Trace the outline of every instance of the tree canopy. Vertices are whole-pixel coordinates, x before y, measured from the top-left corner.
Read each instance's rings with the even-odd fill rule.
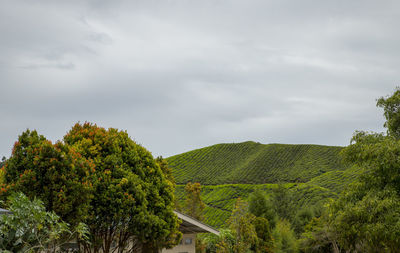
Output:
[[[1,189],[1,193],[5,197],[11,192],[21,191],[32,199],[36,197],[42,200],[47,210],[55,211],[65,221],[73,225],[86,220],[89,209],[89,200],[92,198],[93,188],[91,180],[95,167],[92,161],[87,160],[73,148],[60,142],[54,144],[41,135],[34,131],[27,130],[20,135],[14,146],[11,157],[7,160],[4,167],[5,173],[5,182]]]
[[[173,213],[174,205],[174,181],[163,158],[154,159],[149,151],[132,140],[126,132],[112,128],[106,129],[90,123],[76,123],[64,137],[62,141],[53,144],[35,131],[25,131],[16,142],[11,156],[5,164],[5,179],[6,183],[2,189],[2,195],[6,196],[8,192],[17,191],[22,191],[30,197],[36,196],[43,200],[46,208],[54,211],[67,221],[72,223],[85,222],[90,230],[90,244],[82,242],[85,252],[110,252],[113,241],[119,251],[128,250],[128,246],[142,248],[147,252],[156,251],[161,248],[174,245],[180,237],[178,229],[178,217]]]
[[[377,105],[378,107],[382,107],[384,110],[384,115],[386,119],[386,121],[384,125],[387,129],[387,131],[388,135],[398,139],[400,138],[400,88],[398,87],[397,87],[393,94],[386,97],[382,97],[377,100]]]
[[[194,183],[188,182],[185,187],[185,201],[184,212],[188,215],[198,220],[203,220],[203,211],[205,207],[205,205],[202,199],[200,194],[201,192],[201,187],[200,183]]]
[[[342,250],[354,252],[397,252],[400,247],[400,153],[400,91],[398,87],[392,95],[378,99],[377,106],[383,107],[386,120],[384,125],[387,129],[387,134],[357,131],[354,135],[349,146],[344,149],[342,153],[345,160],[354,164],[361,170],[365,170],[359,180],[343,191],[338,200],[331,202],[322,218],[312,221],[314,225],[306,228],[305,239],[310,247],[323,249],[330,244],[335,252]]]

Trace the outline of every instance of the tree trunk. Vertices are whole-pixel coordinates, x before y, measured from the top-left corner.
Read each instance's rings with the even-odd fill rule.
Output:
[[[333,251],[335,253],[340,253],[339,247],[338,246],[336,242],[337,241],[332,241]]]

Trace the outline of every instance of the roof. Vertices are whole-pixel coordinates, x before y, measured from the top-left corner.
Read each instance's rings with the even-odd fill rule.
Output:
[[[184,233],[212,233],[218,235],[221,233],[217,230],[187,215],[181,213],[177,211],[174,211],[174,212],[182,222],[180,225],[180,231]]]
[[[8,210],[0,208],[0,215],[3,214],[11,214],[12,212]]]

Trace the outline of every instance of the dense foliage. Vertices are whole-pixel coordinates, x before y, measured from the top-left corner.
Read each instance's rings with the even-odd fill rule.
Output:
[[[213,226],[220,228],[224,226],[225,222],[230,216],[237,198],[239,197],[244,200],[248,200],[251,194],[255,191],[259,191],[266,195],[270,199],[273,193],[273,189],[277,188],[278,184],[261,184],[257,185],[245,184],[228,184],[226,185],[206,186],[202,185],[202,189],[201,196],[205,204],[204,215],[204,222]],[[337,193],[329,189],[308,183],[302,183],[298,184],[290,183],[286,183],[282,185],[296,196],[293,203],[293,210],[299,210],[305,206],[321,206],[328,198],[337,198]],[[182,206],[184,205],[185,197],[184,185],[177,185],[175,193]],[[333,184],[341,184],[342,182],[338,181]]]
[[[0,215],[0,244],[1,252],[13,252],[17,253],[28,252],[57,252],[62,249],[63,245],[75,237],[74,234],[81,240],[86,240],[88,231],[86,225],[82,224],[78,224],[73,232],[69,229],[69,225],[61,220],[54,212],[47,212],[42,202],[35,198],[31,201],[23,193],[13,193],[8,198],[8,208],[12,213],[10,214]]]
[[[200,221],[203,220],[203,211],[205,207],[205,205],[201,197],[201,187],[200,183],[192,183],[190,182],[186,184],[185,189],[185,203],[184,210],[185,214],[186,214]]]
[[[353,184],[341,194],[339,199],[331,203],[322,217],[307,227],[303,242],[306,250],[312,249],[317,250],[329,247],[335,252],[345,251],[356,252],[397,252],[400,247],[400,162],[400,120],[400,92],[399,87],[391,96],[379,99],[377,105],[383,107],[386,119],[387,135],[380,133],[356,132],[351,143],[343,152],[345,159],[356,164],[356,166],[366,171],[360,178],[359,182]]]
[[[9,192],[23,192],[32,199],[36,197],[42,200],[47,210],[55,211],[64,220],[74,226],[88,217],[89,205],[89,201],[92,197],[93,188],[92,183],[92,174],[95,169],[93,162],[86,159],[74,149],[61,142],[53,144],[43,136],[34,131],[27,130],[20,135],[17,142],[15,142],[11,157],[6,162],[4,167],[5,175],[4,185],[2,186],[0,194],[5,198]]]
[[[78,124],[77,124],[65,135],[63,140],[53,144],[35,131],[25,131],[16,142],[11,156],[6,162],[4,167],[5,175],[5,182],[2,186],[0,194],[4,199],[10,192],[21,191],[28,195],[31,199],[35,197],[42,199],[46,208],[55,212],[67,221],[73,224],[85,222],[90,230],[90,243],[80,242],[85,252],[109,252],[113,249],[121,250],[134,250],[141,247],[145,252],[152,252],[164,247],[169,247],[177,243],[180,237],[177,216],[173,213],[174,205],[174,182],[166,162],[161,158],[154,159],[150,152],[130,139],[127,133],[111,128],[107,130],[90,123]]]
[[[147,150],[130,139],[127,133],[111,128],[107,130],[92,124],[87,123],[83,124],[77,124],[64,136],[64,142],[68,145],[75,148],[82,156],[94,162],[96,170],[93,182],[94,196],[91,204],[90,217],[87,222],[91,230],[92,242],[91,247],[99,247],[104,252],[109,252],[113,241],[117,241],[118,247],[122,249],[129,247],[128,242],[134,240],[141,242],[148,252],[155,251],[168,245],[171,238],[178,234],[177,228],[178,224],[177,218],[173,211],[173,184],[164,175],[158,163]]]
[[[238,198],[235,203],[235,205],[230,217],[227,221],[228,229],[222,229],[219,236],[211,234],[208,234],[200,236],[200,243],[205,247],[195,252],[220,253],[245,253],[250,252],[265,253],[274,252],[275,248],[270,226],[268,220],[262,217],[258,217],[248,211],[248,203],[245,201]]]

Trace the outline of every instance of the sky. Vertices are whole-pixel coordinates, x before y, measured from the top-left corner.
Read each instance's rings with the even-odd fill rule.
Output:
[[[336,1],[284,0],[158,0],[129,1],[115,0],[75,0],[65,1],[43,0],[1,0],[0,5],[0,156],[10,156],[12,147],[20,134],[27,129],[35,129],[52,141],[60,140],[75,123],[88,121],[106,128],[112,127],[127,131],[131,138],[151,151],[154,156],[168,156],[219,143],[235,143],[250,140],[263,143],[314,144],[347,146],[355,130],[384,131],[382,109],[376,107],[376,98],[391,94],[399,83],[400,50],[399,15],[400,1],[340,0]]]

